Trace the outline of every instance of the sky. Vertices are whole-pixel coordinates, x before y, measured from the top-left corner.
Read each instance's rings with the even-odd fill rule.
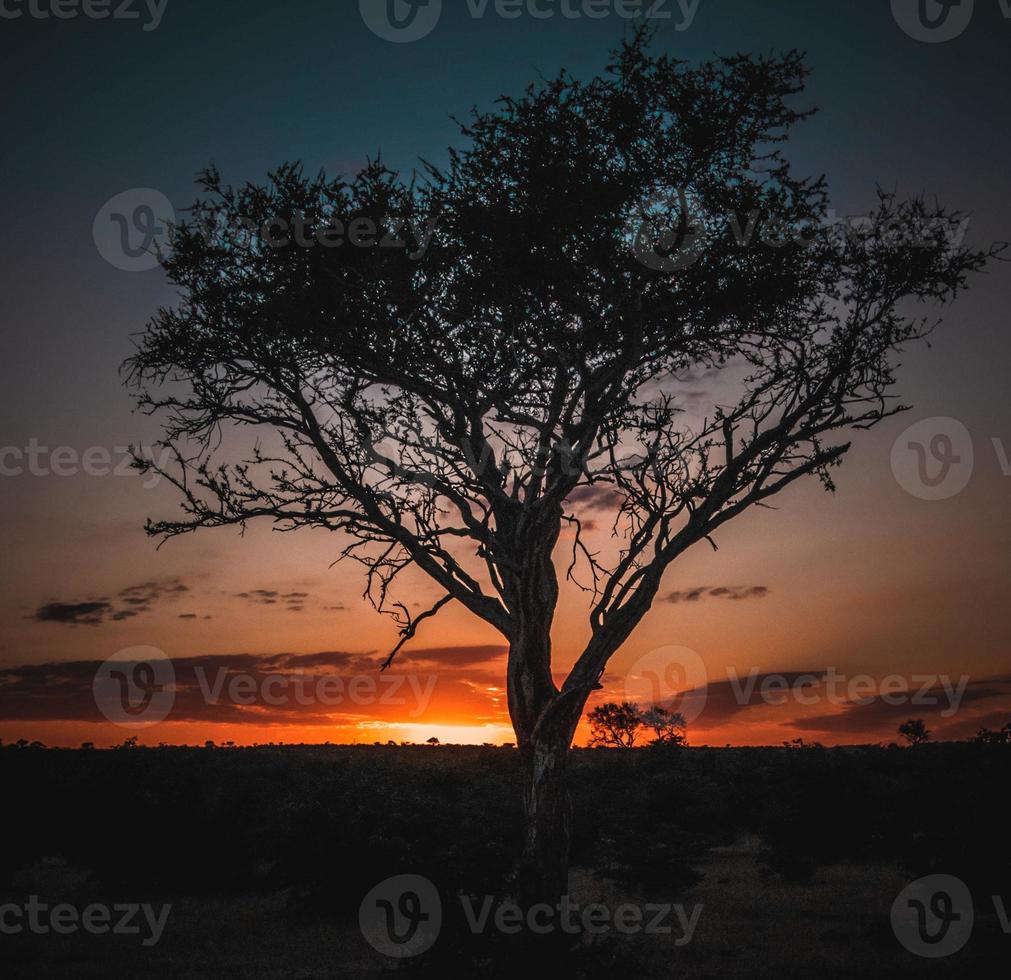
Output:
[[[497,633],[452,605],[425,626],[391,671],[380,677],[375,666],[396,641],[396,626],[363,601],[360,568],[332,564],[341,546],[326,532],[208,531],[158,545],[143,533],[144,520],[174,515],[172,488],[124,470],[124,446],[153,446],[158,427],[135,413],[118,369],[148,318],[175,297],[161,270],[125,254],[110,215],[165,201],[177,214],[195,200],[194,174],[213,162],[230,183],[261,179],[281,162],[301,159],[310,171],[350,172],[378,153],[389,166],[408,172],[419,158],[441,161],[458,138],[452,118],[565,68],[584,79],[598,73],[630,24],[615,4],[597,3],[595,18],[577,0],[521,5],[514,19],[474,0],[446,0],[405,30],[431,32],[406,42],[381,37],[385,5],[345,0],[132,3],[121,9],[138,17],[46,16],[47,0],[6,0],[0,30],[4,86],[0,346],[0,541],[4,558],[0,614],[0,739],[109,745],[135,734],[141,742],[512,741],[504,695],[504,649]],[[893,740],[899,721],[923,716],[938,738],[961,738],[1010,720],[1011,422],[1007,392],[1011,290],[1008,266],[996,265],[948,310],[930,345],[903,357],[899,391],[913,410],[859,437],[828,496],[816,483],[798,486],[720,530],[717,552],[702,543],[671,566],[653,611],[612,661],[594,701],[632,699],[654,674],[694,693],[683,699],[692,744],[776,744],[798,738],[827,744]],[[737,51],[805,50],[813,73],[805,98],[821,111],[798,129],[787,152],[799,172],[825,173],[838,215],[867,213],[877,185],[909,194],[925,192],[970,215],[966,243],[980,247],[1009,237],[1011,20],[998,0],[966,2],[940,40],[917,27],[913,0],[840,5],[787,0],[701,0],[696,6],[669,1],[657,26],[656,48],[691,61]],[[103,701],[111,662],[168,664],[163,718],[138,728]],[[553,643],[559,682],[587,637],[586,598],[564,590]],[[920,480],[907,446],[950,435],[959,459],[937,490]],[[435,587],[418,577],[404,584],[411,604],[437,599]]]

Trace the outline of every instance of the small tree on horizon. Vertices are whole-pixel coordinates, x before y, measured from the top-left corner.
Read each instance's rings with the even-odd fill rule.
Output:
[[[976,744],[1003,745],[1007,745],[1011,744],[1011,721],[998,730],[993,730],[982,726],[970,740]]]
[[[589,744],[593,746],[629,749],[634,747],[637,734],[643,723],[638,706],[629,702],[616,703],[610,702],[596,706],[586,715],[592,729]]]
[[[643,725],[651,729],[655,737],[653,744],[682,747],[688,745],[686,732],[687,724],[683,713],[671,711],[658,704],[640,713]]]
[[[898,726],[897,733],[912,747],[922,744],[930,739],[932,733],[926,726],[922,719],[909,719]]]
[[[650,53],[644,31],[617,51],[604,75],[583,83],[564,73],[470,117],[447,161],[403,180],[376,160],[351,179],[306,176],[298,165],[283,165],[266,184],[230,188],[213,169],[201,179],[204,192],[162,263],[181,300],[153,317],[126,369],[142,410],[162,417],[171,463],[140,462],[176,487],[185,513],[148,526],[161,537],[264,520],[285,531],[308,527],[333,531],[337,557],[361,562],[374,607],[395,617],[400,635],[385,666],[424,623],[455,602],[498,632],[507,647],[508,706],[524,768],[525,835],[518,876],[520,901],[556,903],[567,888],[571,812],[565,776],[568,751],[586,703],[610,661],[649,612],[670,564],[735,518],[809,475],[831,490],[831,474],[851,446],[848,436],[894,414],[894,355],[933,326],[916,304],[950,301],[991,254],[960,245],[961,215],[882,192],[864,225],[845,234],[821,234],[830,214],[824,180],[795,176],[780,146],[809,110],[793,106],[809,74],[800,54],[725,57],[695,66]],[[340,219],[345,228],[371,222],[385,241],[407,228],[438,228],[427,248],[273,246],[254,230],[302,216],[308,236]],[[563,577],[584,589],[589,606],[585,640],[565,678],[553,672],[552,628]],[[425,575],[439,590],[431,606],[416,614],[394,594],[409,568]],[[613,513],[613,539],[592,537],[603,507]],[[758,215],[763,233],[742,245],[738,231]]]

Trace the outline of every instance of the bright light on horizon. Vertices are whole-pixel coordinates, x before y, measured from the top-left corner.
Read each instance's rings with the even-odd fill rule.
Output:
[[[400,741],[423,743],[434,737],[444,744],[463,744],[480,745],[486,743],[499,744],[516,742],[515,734],[509,726],[492,724],[480,725],[459,725],[434,723],[385,723],[374,726],[377,733],[381,729],[390,738]],[[369,726],[359,725],[362,731],[368,731]],[[373,740],[381,738],[378,733]]]

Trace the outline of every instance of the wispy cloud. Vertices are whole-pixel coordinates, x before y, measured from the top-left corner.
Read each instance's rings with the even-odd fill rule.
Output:
[[[771,590],[765,586],[716,586],[701,586],[672,592],[666,597],[667,601],[673,603],[698,601],[704,598],[714,598],[734,600],[755,599],[766,597]]]
[[[98,626],[108,621],[123,622],[151,611],[154,606],[161,602],[174,600],[189,592],[189,588],[178,577],[165,580],[149,581],[129,586],[120,590],[114,597],[104,596],[72,601],[55,600],[49,601],[38,607],[31,618],[39,622],[76,626],[81,625]]]
[[[267,589],[259,588],[234,594],[234,598],[242,599],[252,604],[268,606],[277,606],[292,612],[300,612],[304,610],[307,601],[311,598],[310,593],[302,591],[282,592],[276,589]]]

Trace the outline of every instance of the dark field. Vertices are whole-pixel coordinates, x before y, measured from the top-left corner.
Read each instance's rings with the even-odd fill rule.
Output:
[[[518,937],[491,930],[476,937],[466,924],[459,896],[504,895],[521,827],[518,755],[510,749],[450,747],[287,747],[246,749],[0,750],[7,827],[2,862],[3,901],[23,905],[32,894],[48,904],[143,903],[172,906],[159,942],[144,947],[142,934],[0,935],[5,977],[233,977],[258,978],[515,976]],[[577,937],[564,952],[565,975],[592,977],[1003,977],[1011,948],[991,896],[1011,905],[1006,797],[1011,751],[998,747],[940,743],[911,749],[800,749],[576,750],[570,767],[575,816],[571,894],[578,904],[671,903],[702,907],[692,941],[677,945],[678,933]],[[957,954],[934,960],[911,955],[897,942],[888,913],[907,882],[930,873],[954,874],[968,885],[976,908],[972,937]],[[366,942],[358,926],[359,904],[379,881],[409,872],[430,879],[443,899],[442,931],[430,951],[404,960],[383,957]]]

